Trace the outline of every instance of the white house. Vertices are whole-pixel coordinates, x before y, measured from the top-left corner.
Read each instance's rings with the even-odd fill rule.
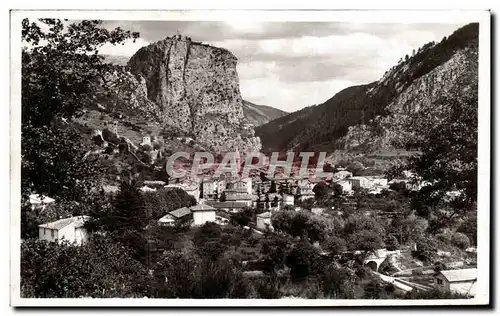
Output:
[[[151,137],[149,136],[144,136],[141,145],[147,145],[151,146]]]
[[[335,180],[339,180],[344,179],[350,177],[351,177],[354,175],[350,172],[345,170],[341,170],[333,174],[333,179]]]
[[[83,226],[84,224],[90,217],[86,216],[77,216],[75,217],[65,218],[49,223],[39,225],[39,240],[45,240],[51,242],[66,240],[71,243],[75,243],[79,245],[83,244],[88,238],[88,234],[86,230]]]
[[[436,288],[446,291],[454,292],[466,295],[475,296],[476,292],[477,276],[477,269],[473,268],[469,269],[444,270],[439,272],[434,278],[434,283]]]
[[[272,214],[270,212],[267,212],[259,214],[256,215],[257,221],[256,226],[258,230],[265,231],[269,229],[271,230],[273,229],[272,227],[271,218]]]
[[[351,182],[347,180],[340,180],[335,182],[336,183],[342,187],[342,193],[345,194],[350,194],[354,191],[353,190],[352,182]]]
[[[366,188],[371,188],[371,181],[365,177],[357,176],[353,177],[352,177],[345,179],[351,183],[353,189]]]
[[[293,207],[294,203],[294,196],[292,195],[287,194],[283,194],[282,201],[283,205],[292,205]]]
[[[55,200],[49,197],[37,194],[33,194],[29,196],[29,201],[31,205],[32,209],[39,207],[40,207],[43,209],[49,204],[53,203],[56,201]]]
[[[216,222],[216,212],[215,214],[216,209],[208,205],[204,204],[199,204],[190,208],[193,214],[193,218],[194,220],[193,225],[196,226],[202,225],[206,223],[207,222]]]
[[[158,220],[158,223],[161,225],[168,226],[173,225],[178,221],[189,220],[191,219],[191,215],[192,213],[190,209],[186,207],[183,207],[170,212]]]

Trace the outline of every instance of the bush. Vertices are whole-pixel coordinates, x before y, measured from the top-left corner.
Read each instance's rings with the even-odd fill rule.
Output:
[[[399,243],[397,239],[394,235],[390,235],[386,238],[385,242],[387,250],[392,251],[396,250],[399,247]]]
[[[436,244],[432,239],[426,238],[422,238],[421,240],[417,242],[416,247],[417,245],[417,249],[414,253],[415,257],[423,261],[430,262],[434,259],[437,253],[437,248]]]
[[[457,247],[463,250],[464,250],[469,247],[470,247],[470,241],[468,237],[465,234],[457,232],[458,233],[454,233],[452,237],[452,243]]]
[[[342,253],[347,250],[347,245],[345,240],[339,237],[336,236],[332,236],[328,238],[325,241],[322,246],[324,250],[330,252],[330,254],[335,255]]]

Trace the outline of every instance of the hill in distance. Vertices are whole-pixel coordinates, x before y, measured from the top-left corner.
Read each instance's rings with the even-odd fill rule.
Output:
[[[281,117],[256,128],[256,133],[261,139],[264,151],[324,151],[331,152],[341,150],[354,151],[366,153],[391,149],[391,138],[404,134],[399,131],[391,131],[393,125],[397,125],[397,115],[409,115],[423,104],[431,104],[444,95],[455,93],[457,87],[463,89],[471,85],[477,85],[477,57],[479,24],[473,23],[462,27],[438,43],[430,42],[421,47],[410,56],[404,56],[399,63],[387,71],[379,81],[344,89],[322,104],[308,107]]]

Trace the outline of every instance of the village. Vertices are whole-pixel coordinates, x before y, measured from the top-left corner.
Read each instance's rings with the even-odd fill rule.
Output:
[[[157,212],[163,215],[157,219],[157,225],[164,227],[174,227],[185,225],[194,228],[210,224],[215,224],[221,227],[238,225],[234,218],[248,217],[243,222],[242,229],[260,238],[276,231],[272,221],[276,215],[283,212],[306,213],[317,218],[328,220],[335,218],[348,218],[350,212],[355,213],[359,210],[363,216],[374,218],[393,218],[398,216],[398,210],[377,209],[373,207],[360,207],[360,200],[364,197],[377,197],[383,205],[384,195],[400,187],[410,191],[420,189],[412,183],[410,173],[408,177],[388,180],[384,175],[372,176],[356,176],[345,168],[335,166],[333,175],[329,180],[315,177],[315,168],[308,169],[308,175],[296,175],[284,176],[280,171],[276,171],[273,177],[267,177],[264,169],[256,171],[246,177],[235,177],[230,174],[215,176],[209,172],[203,175],[188,176],[168,182],[157,180],[144,180],[140,189],[144,194],[164,190],[179,189],[185,192],[196,201],[195,205],[172,209],[162,209]],[[477,270],[475,268],[475,247],[470,247],[464,250],[468,255],[466,260],[452,260],[450,252],[439,251],[437,255],[447,263],[438,271],[416,259],[404,264],[400,264],[412,256],[407,254],[416,249],[416,245],[396,247],[372,249],[363,256],[363,264],[367,267],[382,281],[393,285],[397,291],[404,294],[413,291],[430,291],[434,289],[446,290],[469,296],[474,296]],[[39,239],[54,242],[66,241],[79,245],[83,245],[90,236],[83,225],[89,220],[89,216],[75,216],[39,225]],[[36,195],[32,195],[29,200],[33,207],[45,207],[57,201],[47,197],[42,199]],[[119,186],[105,185],[101,189],[109,195],[119,193]],[[365,252],[355,249],[349,250],[345,249],[344,254],[359,255]],[[389,272],[382,271],[381,267],[389,263],[393,269]],[[144,137],[143,144],[150,144],[150,137]],[[259,270],[243,272],[248,275],[254,275]],[[321,255],[328,256],[330,252],[322,250]],[[237,161],[238,167],[242,164],[238,153]],[[313,245],[321,249],[317,240]]]

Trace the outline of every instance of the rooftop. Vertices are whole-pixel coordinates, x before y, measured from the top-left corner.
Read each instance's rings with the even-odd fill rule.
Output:
[[[195,212],[198,211],[213,211],[216,209],[206,204],[199,204],[191,207],[191,211]]]
[[[74,217],[66,218],[62,219],[52,222],[39,225],[38,227],[43,228],[59,230],[69,225],[74,223],[76,228],[79,227],[83,226],[84,222],[88,220],[91,217],[87,216],[76,216]]]
[[[248,206],[245,202],[227,201],[222,202],[218,201],[206,201],[206,203],[215,208],[244,208]]]
[[[443,270],[439,273],[441,274],[450,282],[468,281],[472,281],[477,279],[477,269],[473,268],[469,269],[465,269],[449,270]]]
[[[271,212],[267,212],[259,214],[255,215],[258,217],[265,218],[271,218],[272,215]]]
[[[183,207],[170,212],[169,214],[177,218],[181,218],[190,214],[191,214],[191,210],[189,208],[185,207]]]
[[[55,200],[49,197],[37,194],[33,194],[29,196],[29,200],[31,204],[42,204],[42,203],[46,204],[55,202]]]

